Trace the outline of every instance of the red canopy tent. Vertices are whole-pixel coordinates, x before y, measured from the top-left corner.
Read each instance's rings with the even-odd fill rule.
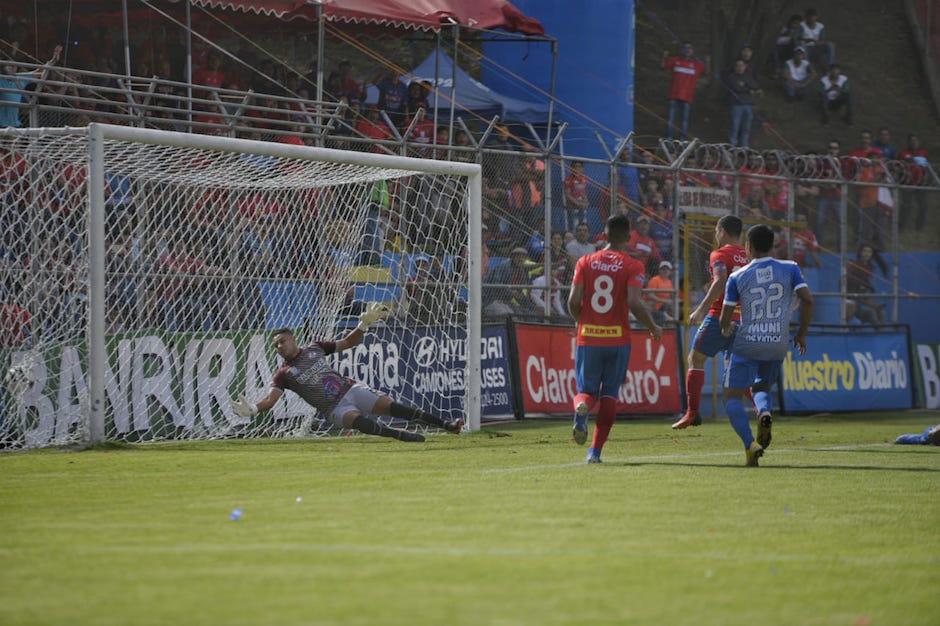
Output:
[[[332,21],[394,26],[427,30],[435,30],[455,23],[463,27],[482,29],[499,29],[530,35],[544,35],[544,29],[538,20],[525,15],[507,0],[421,0],[322,0],[322,9],[325,20]],[[207,7],[228,9],[276,17],[283,20],[306,19],[315,22],[319,3],[315,0],[192,0],[193,4]]]

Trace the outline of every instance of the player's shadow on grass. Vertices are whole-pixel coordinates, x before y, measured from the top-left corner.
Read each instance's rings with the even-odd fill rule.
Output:
[[[867,454],[940,454],[940,449],[934,446],[899,446],[892,448],[868,449],[848,449],[842,450],[836,449],[814,448],[805,448],[804,450],[810,452],[830,453]]]
[[[940,468],[914,467],[901,467],[866,465],[813,464],[783,464],[773,463],[760,466],[759,471],[772,470],[837,470],[891,472],[913,472],[940,473]],[[665,466],[702,467],[739,470],[744,469],[742,465],[737,463],[722,464],[716,463],[700,463],[656,461],[639,461],[633,462],[626,461],[609,463],[605,465],[626,467],[635,466]]]

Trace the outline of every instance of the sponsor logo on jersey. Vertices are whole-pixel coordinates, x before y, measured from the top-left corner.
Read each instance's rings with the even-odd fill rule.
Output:
[[[596,259],[591,261],[591,268],[595,270],[607,272],[619,272],[623,266],[623,259],[617,256],[610,264]]]
[[[586,337],[611,338],[618,338],[623,336],[623,328],[620,326],[605,326],[589,324],[583,324],[581,328],[581,336]]]

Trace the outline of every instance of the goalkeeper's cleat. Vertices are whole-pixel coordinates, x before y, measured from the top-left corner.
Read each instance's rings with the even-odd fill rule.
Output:
[[[589,448],[585,461],[588,464],[598,464],[602,463],[600,451],[593,448]]]
[[[587,425],[587,418],[589,411],[588,405],[584,402],[580,402],[576,408],[572,433],[575,444],[582,445],[586,442],[588,430]]]
[[[702,417],[698,414],[687,411],[679,420],[672,424],[671,428],[676,430],[680,429],[684,429],[690,426],[698,426],[702,424]]]
[[[759,467],[759,458],[763,455],[764,451],[763,447],[756,441],[753,441],[750,446],[746,451],[746,467]]]
[[[927,441],[925,436],[922,432],[921,434],[904,434],[897,437],[894,443],[901,445],[925,445]]]
[[[464,420],[461,418],[457,418],[457,419],[445,421],[442,427],[445,431],[454,434],[458,434],[462,431],[464,424]]]
[[[424,442],[425,438],[423,434],[401,430],[400,429],[395,437],[397,439],[404,442]]]
[[[770,411],[765,411],[758,416],[758,424],[756,440],[762,448],[766,449],[770,445],[772,438],[772,425],[773,421]]]

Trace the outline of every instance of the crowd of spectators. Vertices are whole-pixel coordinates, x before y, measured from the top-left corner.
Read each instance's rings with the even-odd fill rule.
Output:
[[[663,322],[672,316],[680,254],[675,247],[676,177],[629,164],[650,161],[650,153],[632,152],[621,169],[615,204],[596,173],[589,176],[582,161],[565,161],[554,180],[553,209],[564,217],[551,222],[545,243],[545,168],[549,166],[519,130],[498,124],[485,142],[483,193],[485,311],[492,315],[566,316],[565,292],[577,259],[603,246],[602,220],[614,211],[630,215],[633,225],[629,254],[644,263],[647,273],[647,302]],[[407,81],[395,70],[364,76],[342,59],[326,72],[324,94],[345,104],[343,116],[334,120],[327,145],[338,148],[384,151],[376,143],[407,134],[410,156],[477,160],[476,136],[435,123],[431,111],[433,90],[429,81]],[[794,184],[769,178],[784,171],[776,153],[752,154],[735,172],[693,153],[685,164],[693,171],[679,174],[679,186],[736,190],[741,216],[777,224],[777,256],[792,258],[806,267],[823,266],[822,250],[835,247],[843,191],[838,183]],[[315,92],[315,61],[298,74],[244,50],[236,54],[245,64],[206,47],[194,54],[194,98],[209,100],[220,94],[218,105],[196,104],[194,132],[229,133],[222,112],[233,114],[245,107],[217,90],[254,91],[238,125],[241,137],[302,144],[314,143],[303,133],[312,120],[304,104]],[[426,242],[445,241],[454,227],[450,203],[458,194],[412,199],[406,207],[397,191],[376,187],[372,192],[358,265],[382,266],[387,253],[418,256],[403,295],[423,311],[444,295],[426,295],[445,269],[443,253]],[[895,149],[889,129],[881,129],[876,140],[866,130],[859,148],[845,153],[836,141],[817,160],[871,186],[852,187],[850,199],[856,242],[879,259],[896,205],[889,189],[876,183],[886,178],[885,161],[898,159],[906,163],[908,180],[924,179],[927,155],[913,134],[905,150]],[[824,122],[839,111],[851,125],[852,105],[848,81],[835,63],[835,48],[812,9],[792,17],[779,35],[772,56],[786,96],[793,101],[809,98],[818,102]],[[667,137],[686,138],[697,88],[709,79],[710,59],[696,60],[692,44],[685,42],[676,56],[664,55],[662,67],[671,72]],[[284,276],[290,271],[289,241],[278,232],[273,210],[247,211],[241,263],[257,275]],[[745,147],[750,143],[754,99],[762,94],[755,70],[753,48],[744,45],[732,66],[719,74],[731,113],[730,144]],[[123,51],[105,32],[91,35],[90,46],[70,50],[69,67],[109,72],[123,65]],[[180,60],[169,46],[151,46],[133,51],[134,74],[183,81]],[[167,241],[160,262],[169,272],[211,274],[218,268],[186,242]],[[43,101],[74,102],[70,97],[95,95],[95,88],[116,86],[111,79],[79,80],[72,71],[58,68],[51,73],[70,84],[44,90]],[[156,87],[154,115],[185,129],[178,112],[185,89],[162,83]],[[927,215],[924,193],[902,193],[901,228],[922,228]],[[117,95],[61,122],[72,123],[122,111]],[[1,92],[0,113],[14,127],[24,119],[10,92]],[[878,319],[861,299],[851,312],[858,320]],[[168,327],[196,327],[198,319],[163,319]],[[0,88],[25,85],[30,77],[8,77]],[[167,285],[165,300],[172,302],[184,287]],[[135,247],[124,242],[113,249],[119,257]],[[111,190],[112,206],[129,193]],[[797,224],[784,225],[793,206]],[[545,275],[545,251],[550,253],[549,277]],[[130,236],[118,229],[114,239],[124,241]],[[9,56],[25,60],[14,47]],[[173,314],[193,318],[197,312]],[[456,150],[435,148],[451,144]]]

